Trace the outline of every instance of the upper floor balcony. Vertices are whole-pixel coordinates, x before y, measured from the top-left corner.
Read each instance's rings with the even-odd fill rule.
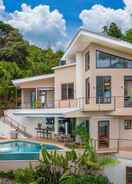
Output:
[[[109,112],[123,110],[127,109],[131,109],[132,107],[132,99],[131,97],[115,96],[113,97],[91,97],[87,99],[86,98],[82,98],[65,100],[61,100],[55,101],[55,107],[58,108],[75,108],[75,107],[79,108],[84,111],[111,111]]]

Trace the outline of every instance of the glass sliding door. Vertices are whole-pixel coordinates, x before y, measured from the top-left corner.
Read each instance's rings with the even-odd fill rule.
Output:
[[[109,147],[109,121],[107,120],[103,120],[105,121],[98,121],[98,144],[99,148],[105,148]]]
[[[124,79],[124,106],[127,107],[132,107],[132,76],[125,76]]]
[[[102,104],[106,104],[111,103],[111,76],[97,76],[96,79],[96,103],[99,104],[99,103]]]

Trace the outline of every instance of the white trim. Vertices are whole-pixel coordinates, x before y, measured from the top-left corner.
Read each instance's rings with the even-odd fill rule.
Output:
[[[100,35],[101,34],[91,32],[85,29],[82,29],[78,32],[77,33],[73,39],[70,43],[65,52],[64,57],[63,55],[62,60],[65,59],[68,54],[73,46],[77,43],[76,42],[81,35],[83,35],[89,37],[91,39],[92,37],[96,44],[97,41],[103,41],[107,44],[109,43],[112,48],[114,44],[114,46],[118,46],[122,48],[122,49],[124,48],[132,50],[132,44],[128,42],[121,40],[108,36]]]
[[[37,76],[26,78],[14,80],[12,80],[12,83],[16,86],[18,86],[22,83],[30,82],[44,79],[54,78],[54,74],[48,74],[44,75]]]
[[[71,64],[67,64],[59,66],[53,68],[54,70],[59,69],[61,69],[69,67],[76,66],[76,63],[69,63]]]
[[[66,117],[64,116],[68,113],[76,112],[80,112],[80,109],[78,108],[52,108],[48,109],[26,109],[12,110],[8,110],[9,113],[10,111],[13,115],[18,116],[23,116],[28,118],[33,117]]]

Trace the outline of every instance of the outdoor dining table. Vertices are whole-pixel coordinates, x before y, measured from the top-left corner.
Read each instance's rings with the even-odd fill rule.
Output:
[[[44,137],[49,138],[49,135],[51,135],[51,130],[48,128],[35,128],[36,132],[37,132],[37,136],[39,136],[41,138],[46,138]]]

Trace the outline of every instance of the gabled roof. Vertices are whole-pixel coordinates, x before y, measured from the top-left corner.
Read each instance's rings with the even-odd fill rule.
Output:
[[[41,80],[45,79],[54,78],[54,74],[47,74],[43,75],[37,76],[26,78],[14,80],[12,80],[12,83],[16,86],[18,86],[23,83],[37,81],[37,80]]]
[[[94,43],[99,44],[103,46],[106,46],[110,48],[117,49],[117,50],[125,52],[129,54],[132,54],[132,44],[128,42],[118,39],[108,36],[102,34],[94,33],[96,32],[91,32],[86,29],[80,29],[76,34],[72,40],[67,48],[63,57],[61,58],[64,59],[67,57],[65,56],[71,55],[71,56],[75,54],[77,52],[81,52],[85,50],[88,46],[90,43]]]

